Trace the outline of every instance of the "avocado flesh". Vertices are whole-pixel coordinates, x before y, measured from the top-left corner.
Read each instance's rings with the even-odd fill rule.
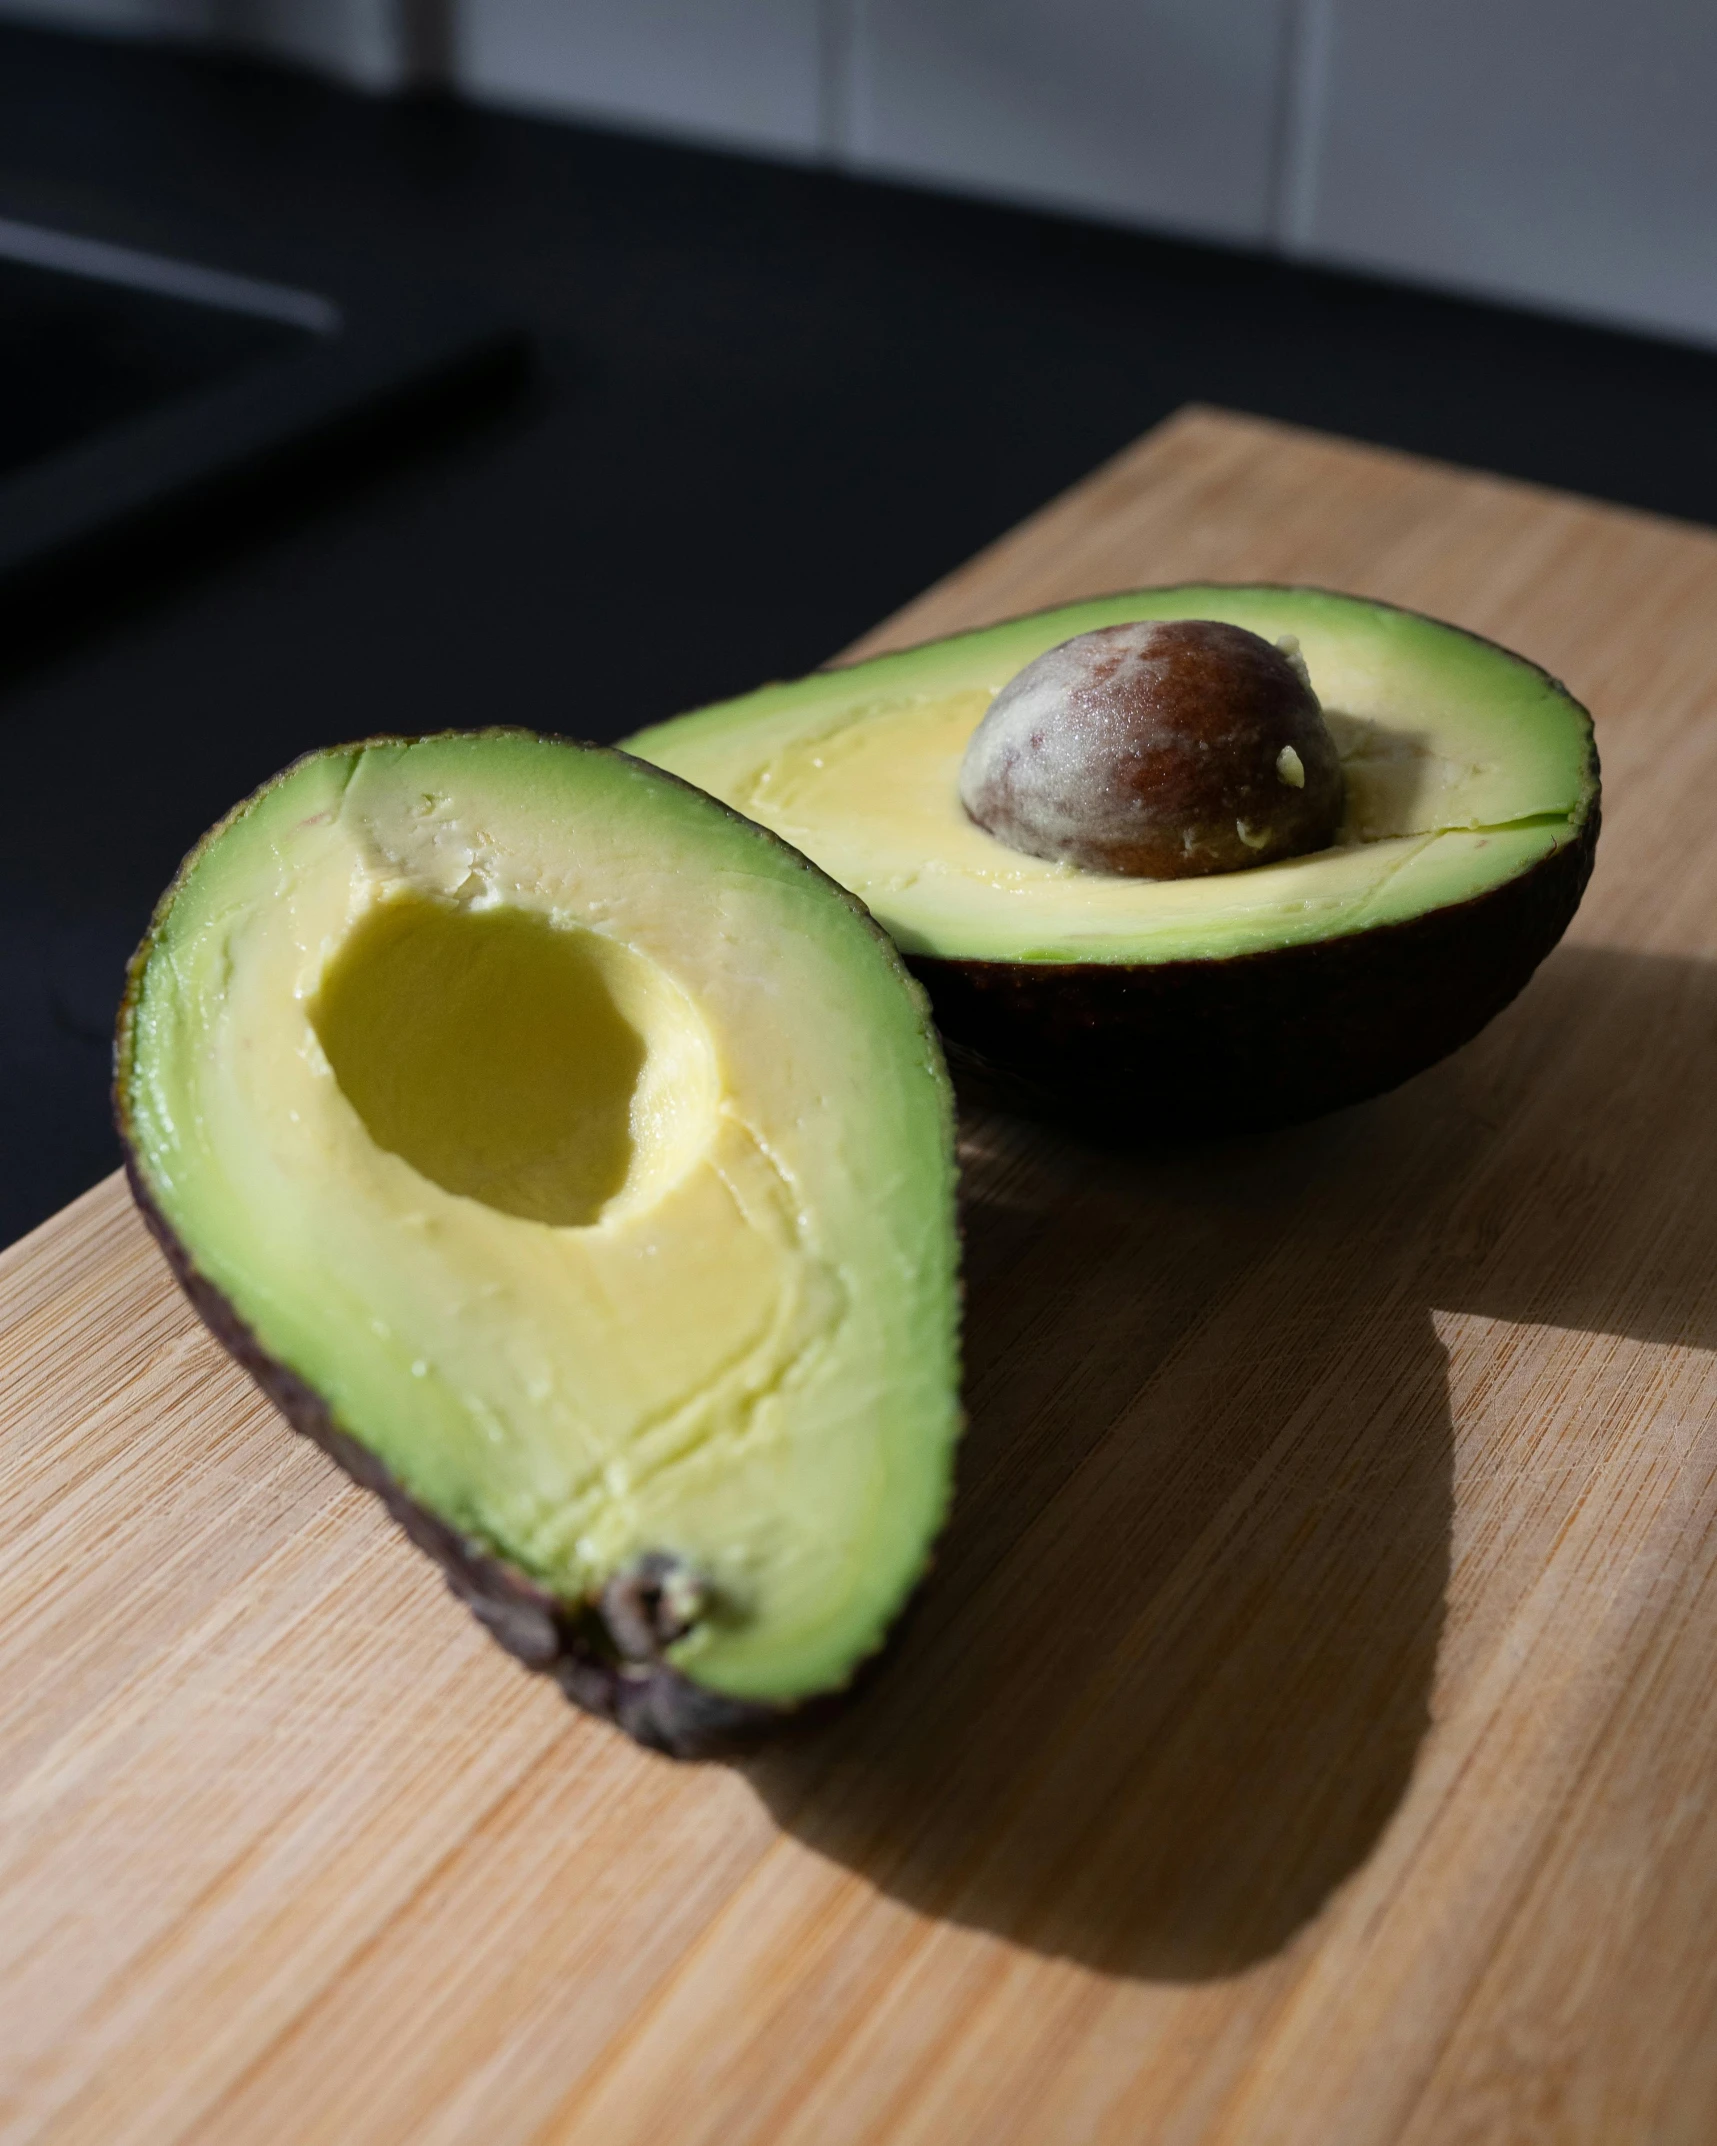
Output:
[[[421,1513],[576,1617],[641,1558],[666,1553],[709,1587],[708,1611],[663,1652],[674,1671],[707,1691],[776,1708],[840,1686],[879,1642],[922,1569],[946,1505],[958,1421],[951,1108],[921,996],[864,913],[790,850],[706,797],[626,757],[509,732],[370,743],[311,756],[238,808],[187,861],[134,964],[115,1086],[135,1181],[200,1294],[230,1308],[251,1356],[284,1369]]]
[[[1410,612],[1313,589],[1189,585],[1080,603],[767,689],[641,732],[626,749],[684,776],[784,836],[862,898],[900,946],[915,957],[987,962],[1143,965],[1225,959],[1345,937],[1477,898],[1537,866],[1579,835],[1597,791],[1589,717],[1546,673],[1491,644]],[[1000,687],[1045,649],[1097,627],[1146,618],[1220,619],[1271,638],[1295,635],[1343,759],[1348,804],[1336,847],[1258,870],[1174,882],[1120,879],[1019,855],[970,823],[959,804],[956,779],[966,743]]]

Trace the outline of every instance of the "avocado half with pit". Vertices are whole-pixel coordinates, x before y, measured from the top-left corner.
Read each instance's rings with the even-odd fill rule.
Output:
[[[1588,713],[1533,663],[1460,629],[1380,603],[1303,587],[1184,585],[1078,603],[762,690],[641,732],[625,748],[687,778],[783,836],[864,900],[927,987],[955,1069],[982,1097],[1066,1116],[1083,1127],[1145,1139],[1299,1120],[1389,1089],[1463,1044],[1516,995],[1568,925],[1591,871],[1599,821],[1598,766]],[[1213,620],[1297,648],[1340,757],[1345,798],[1333,843],[1310,854],[1192,879],[1129,878],[1018,852],[969,819],[958,793],[965,749],[998,693],[1046,651],[1094,630],[1142,620]]]
[[[135,1195],[198,1310],[289,1417],[386,1503],[505,1647],[646,1744],[688,1756],[746,1741],[847,1682],[878,1646],[921,1572],[946,1509],[957,1428],[957,1267],[950,1092],[923,996],[863,909],[779,839],[674,778],[619,754],[512,732],[363,743],[311,755],[262,788],[203,839],[164,898],[132,966],[117,1048],[116,1104]]]

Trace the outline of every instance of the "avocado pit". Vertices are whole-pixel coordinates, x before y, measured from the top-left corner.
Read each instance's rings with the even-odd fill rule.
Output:
[[[1170,880],[1245,870],[1329,847],[1342,821],[1344,787],[1339,755],[1296,647],[1220,621],[1191,619],[1124,623],[1082,633],[1046,651],[1005,685],[974,733],[961,764],[959,792],[967,817],[1006,846],[1027,855],[1119,876]]]

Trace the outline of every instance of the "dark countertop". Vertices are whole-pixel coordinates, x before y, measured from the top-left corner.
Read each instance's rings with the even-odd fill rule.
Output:
[[[106,1116],[107,1033],[124,957],[182,851],[227,806],[304,748],[375,731],[514,721],[600,739],[766,678],[810,667],[1184,400],[1214,401],[1702,520],[1717,520],[1717,355],[1124,232],[437,102],[379,103],[283,74],[172,53],[0,29],[0,212],[102,228],[107,236],[310,285],[366,267],[473,289],[530,326],[541,356],[538,382],[507,408],[297,496],[279,491],[12,631],[0,654],[0,697],[12,811],[1,859],[0,1242],[40,1220],[117,1160]]]

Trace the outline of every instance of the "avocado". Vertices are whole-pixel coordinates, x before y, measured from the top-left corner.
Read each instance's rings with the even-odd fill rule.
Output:
[[[946,1507],[959,1424],[951,1090],[922,994],[863,908],[774,836],[673,777],[613,751],[494,731],[369,742],[313,753],[261,788],[203,838],[164,897],[132,965],[116,1048],[116,1107],[135,1195],[200,1313],[294,1423],[383,1499],[504,1646],[643,1742],[688,1757],[749,1740],[847,1682],[879,1645],[923,1569]]]
[[[1516,994],[1567,926],[1590,874],[1599,825],[1598,766],[1589,714],[1543,669],[1468,632],[1386,604],[1311,588],[1183,584],[1081,602],[772,687],[656,726],[627,741],[627,749],[700,785],[793,843],[864,900],[926,984],[957,1075],[981,1098],[1060,1116],[1091,1132],[1145,1140],[1293,1122],[1389,1089],[1467,1041]],[[1174,879],[1126,876],[1020,852],[974,821],[959,795],[966,750],[1002,691],[1047,652],[1086,634],[1143,621],[1216,621],[1280,646],[1303,668],[1340,757],[1340,816],[1328,846],[1248,868]]]

